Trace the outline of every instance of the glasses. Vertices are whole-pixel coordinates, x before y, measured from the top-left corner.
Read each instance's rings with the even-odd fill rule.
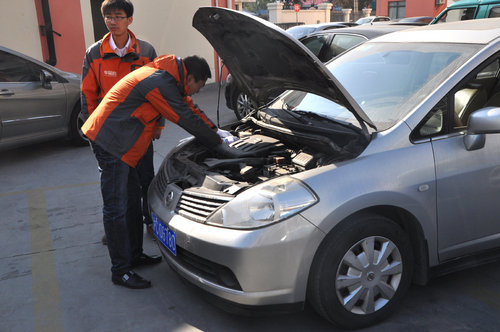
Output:
[[[104,16],[104,20],[107,22],[113,22],[111,21],[120,22],[123,20],[127,18],[127,16]]]

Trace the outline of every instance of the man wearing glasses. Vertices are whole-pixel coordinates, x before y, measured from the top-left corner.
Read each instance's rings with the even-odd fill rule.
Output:
[[[107,92],[122,78],[136,69],[152,61],[157,55],[153,46],[147,42],[137,39],[127,27],[133,22],[133,4],[128,0],[105,0],[101,6],[101,12],[109,32],[102,39],[91,46],[86,52],[83,64],[81,88],[81,100],[82,112],[86,118],[94,111]],[[141,188],[140,192],[128,190],[127,223],[129,242],[126,246],[130,248],[130,258],[132,266],[156,264],[161,261],[161,256],[150,256],[143,253],[143,218],[147,225],[152,223],[147,208],[147,191],[149,184],[154,176],[153,157],[153,148],[151,143],[146,153],[129,177],[130,188]],[[119,247],[123,247],[123,243],[111,243],[109,233],[103,237],[103,243],[107,243],[110,254]],[[164,120],[161,116],[155,125],[153,139],[159,139]],[[113,229],[105,226],[106,234]],[[135,288],[141,288],[140,282]],[[103,210],[104,214],[112,212]],[[147,282],[142,285],[148,287]]]

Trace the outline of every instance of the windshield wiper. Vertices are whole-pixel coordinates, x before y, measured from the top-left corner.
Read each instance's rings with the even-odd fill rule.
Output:
[[[351,123],[342,121],[340,120],[334,119],[325,115],[322,115],[314,112],[298,110],[297,111],[293,111],[294,113],[299,114],[303,116],[306,116],[317,119],[324,120],[335,123],[355,131],[358,132],[362,132],[362,129],[356,126]]]
[[[284,103],[281,110],[286,111],[286,113],[290,115],[301,122],[302,123],[311,125],[310,124],[312,123],[306,119],[304,119],[301,115],[297,114],[298,112],[293,110],[293,108],[289,105],[285,103]]]

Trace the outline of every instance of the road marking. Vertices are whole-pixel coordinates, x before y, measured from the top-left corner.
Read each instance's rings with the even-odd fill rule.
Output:
[[[47,212],[44,190],[32,190],[28,192],[28,203],[30,224],[31,258],[34,307],[34,331],[64,331],[58,279],[52,239]]]
[[[0,197],[23,194],[29,194],[30,192],[37,191],[48,191],[72,188],[84,186],[97,185],[101,182],[93,181],[95,182],[90,182],[84,183],[65,185],[49,187],[41,188],[35,188],[19,191],[0,193]]]

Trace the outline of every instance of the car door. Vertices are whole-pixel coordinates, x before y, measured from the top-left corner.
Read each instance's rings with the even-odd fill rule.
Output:
[[[42,69],[49,73],[44,67],[16,55],[0,50],[0,144],[7,145],[16,142],[22,142],[35,141],[39,138],[60,134],[66,131],[65,121],[66,103],[65,85],[55,80],[43,86],[40,77]]]
[[[464,143],[468,118],[472,112],[486,106],[499,86],[492,83],[498,82],[499,60],[497,60],[478,71],[468,80],[457,87],[435,107],[426,124],[420,128],[421,132],[432,135],[432,129],[436,134],[431,140],[434,154],[437,190],[437,207],[439,259],[442,261],[496,247],[500,245],[500,222],[498,218],[500,211],[500,134],[486,134],[486,143],[483,148],[471,151],[467,150]]]

